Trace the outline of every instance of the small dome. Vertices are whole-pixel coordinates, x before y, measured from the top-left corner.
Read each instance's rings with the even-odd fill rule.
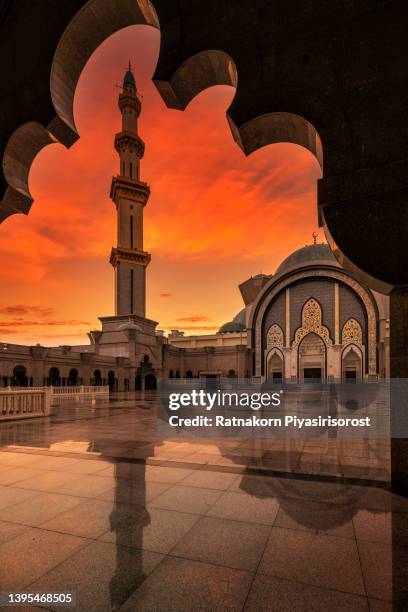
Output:
[[[232,321],[226,323],[221,326],[217,333],[221,333],[238,332],[244,331],[246,328],[246,310],[242,309],[233,319]]]
[[[315,244],[307,245],[295,251],[282,262],[277,269],[275,276],[280,275],[298,267],[302,267],[309,264],[313,264],[317,262],[322,263],[327,263],[331,265],[335,264],[339,265],[334,255],[329,246],[325,243]]]
[[[125,323],[118,326],[117,331],[129,331],[134,330],[132,331],[137,331],[141,332],[142,330],[140,327],[131,321],[129,321]]]

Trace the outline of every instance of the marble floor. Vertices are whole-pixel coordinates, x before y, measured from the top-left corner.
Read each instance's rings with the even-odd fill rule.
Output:
[[[382,443],[355,441],[338,449],[332,440],[283,441],[258,441],[256,447],[245,439],[219,439],[215,441],[162,440],[157,436],[154,395],[116,398],[110,402],[66,402],[54,407],[52,417],[0,424],[0,592],[73,592],[76,596],[75,610],[177,611],[300,610],[369,610],[377,612],[408,609],[408,499],[387,490],[388,450]],[[47,609],[54,609],[53,604],[42,604]]]

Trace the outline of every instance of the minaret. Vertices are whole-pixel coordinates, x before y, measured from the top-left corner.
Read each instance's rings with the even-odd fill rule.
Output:
[[[122,131],[115,135],[115,148],[119,154],[120,164],[119,174],[112,179],[110,196],[116,206],[117,212],[117,246],[112,249],[110,261],[115,270],[115,315],[137,315],[145,318],[145,285],[146,267],[150,261],[150,255],[143,250],[143,209],[148,199],[150,192],[149,186],[140,180],[140,160],[143,156],[145,147],[144,143],[138,134],[138,119],[141,109],[141,103],[137,93],[136,84],[129,61],[129,66],[124,78],[122,90],[119,96],[119,106],[122,116]]]

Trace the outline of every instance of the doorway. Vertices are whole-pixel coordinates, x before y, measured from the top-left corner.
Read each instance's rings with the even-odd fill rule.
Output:
[[[324,342],[317,334],[309,332],[301,342],[299,346],[299,382],[314,383],[320,382],[325,379],[325,371],[326,351]]]

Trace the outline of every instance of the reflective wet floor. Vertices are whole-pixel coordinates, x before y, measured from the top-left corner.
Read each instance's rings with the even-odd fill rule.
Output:
[[[201,441],[159,440],[156,429],[154,396],[134,398],[120,398],[109,403],[64,403],[54,409],[52,418],[0,423],[0,591],[55,592],[75,592],[77,610],[215,611],[220,610],[359,610],[388,611],[408,608],[408,499],[387,491],[387,459],[380,454],[387,451],[372,441],[369,449],[356,439],[346,450],[323,438],[309,441],[308,446],[288,441],[286,447],[264,447],[272,441],[258,441],[256,448],[244,439],[220,439],[213,443]],[[344,466],[335,464],[334,457],[349,457],[348,465],[358,469],[343,477]],[[319,459],[303,461],[305,454]],[[54,609],[52,604],[44,604],[45,609]]]

